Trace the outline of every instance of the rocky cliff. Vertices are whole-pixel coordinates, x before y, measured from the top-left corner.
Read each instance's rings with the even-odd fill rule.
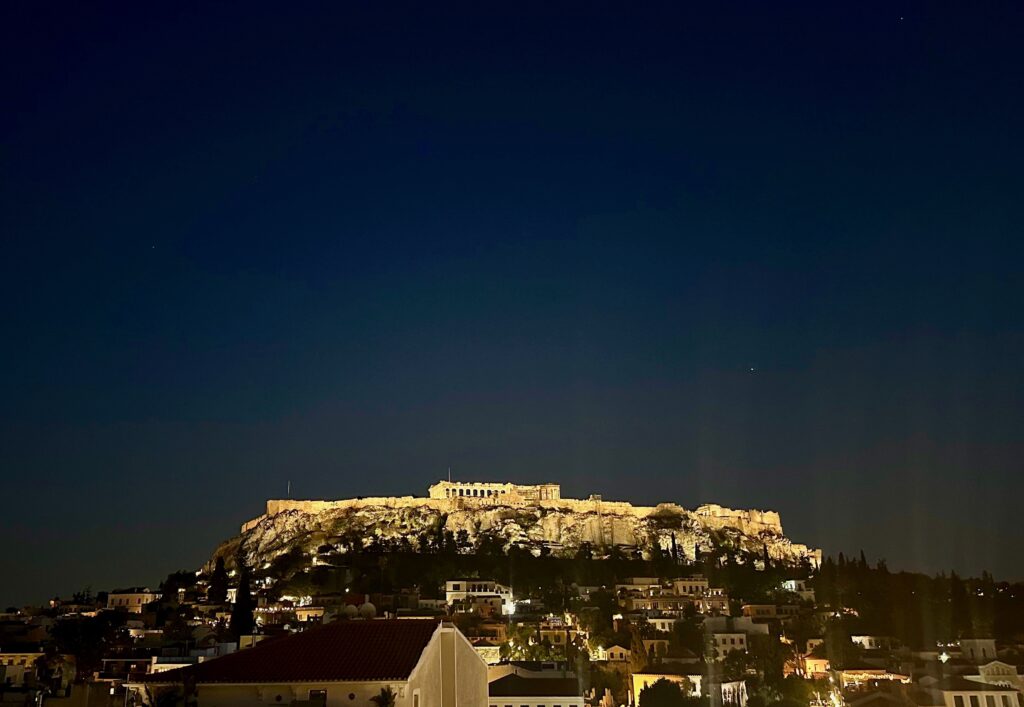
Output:
[[[691,511],[670,503],[646,508],[622,502],[565,499],[525,503],[507,503],[497,499],[438,499],[403,497],[354,499],[343,501],[268,500],[267,513],[243,525],[241,534],[220,546],[213,557],[222,556],[229,562],[240,552],[250,566],[263,567],[284,553],[298,549],[311,556],[325,551],[345,553],[372,546],[413,549],[448,538],[457,540],[461,552],[469,552],[486,542],[490,548],[520,546],[537,553],[548,552],[557,555],[573,555],[582,547],[590,547],[595,554],[638,551],[648,558],[659,549],[669,553],[674,543],[677,551],[692,561],[698,551],[702,554],[728,552],[761,558],[766,548],[772,559],[795,564],[802,561],[819,562],[821,552],[790,541],[783,533],[778,514],[770,511],[740,511],[709,505]]]

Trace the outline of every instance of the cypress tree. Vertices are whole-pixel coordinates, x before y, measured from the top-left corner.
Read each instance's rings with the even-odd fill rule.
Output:
[[[241,636],[252,634],[255,627],[254,611],[255,603],[251,592],[249,567],[239,557],[239,583],[235,603],[232,609],[229,627],[231,633],[237,641]]]
[[[228,583],[228,576],[226,571],[223,557],[217,557],[215,568],[210,579],[207,595],[208,602],[212,604],[223,604],[227,601]]]

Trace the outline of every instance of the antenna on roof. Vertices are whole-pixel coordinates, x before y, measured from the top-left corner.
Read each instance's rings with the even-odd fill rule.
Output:
[[[448,482],[451,483],[451,467],[449,464],[448,469]]]
[[[287,498],[291,498],[291,482],[289,479],[287,482]]]

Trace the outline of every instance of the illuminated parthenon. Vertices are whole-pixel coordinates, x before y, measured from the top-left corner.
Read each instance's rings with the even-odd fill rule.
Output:
[[[520,485],[508,483],[441,481],[429,487],[429,497],[433,499],[474,498],[490,498],[499,497],[511,501],[520,500],[524,501],[557,500],[561,498],[559,484]]]

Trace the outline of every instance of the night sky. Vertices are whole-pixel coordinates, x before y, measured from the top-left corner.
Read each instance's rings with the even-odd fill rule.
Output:
[[[455,479],[562,482],[564,495],[777,509],[791,538],[834,553],[863,551],[895,568],[1024,577],[1018,554],[1024,538],[1024,318],[1019,241],[1024,233],[1024,4],[1011,2],[709,2],[705,6],[485,3],[444,10],[396,3],[202,3],[195,7],[6,1],[0,9],[0,312],[1,607],[82,589],[156,583],[171,570],[197,567],[270,497],[321,498],[421,494],[451,466]]]

